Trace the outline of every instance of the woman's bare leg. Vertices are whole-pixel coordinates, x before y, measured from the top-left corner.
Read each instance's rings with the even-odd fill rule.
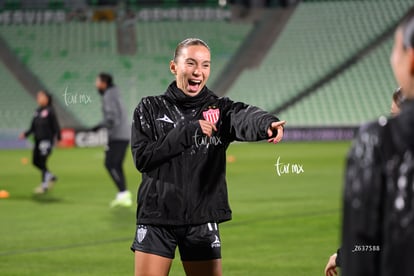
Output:
[[[216,260],[202,261],[187,261],[183,262],[184,269],[186,273],[187,276],[222,276],[222,264],[221,259],[214,259]]]
[[[172,263],[172,259],[167,258],[152,254],[144,253],[139,251],[135,251],[135,276],[168,276],[169,271]]]

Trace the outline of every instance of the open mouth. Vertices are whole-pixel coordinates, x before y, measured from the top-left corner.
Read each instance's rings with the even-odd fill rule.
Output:
[[[188,82],[189,86],[188,87],[190,92],[195,92],[199,91],[200,86],[202,81],[200,80],[189,80]]]

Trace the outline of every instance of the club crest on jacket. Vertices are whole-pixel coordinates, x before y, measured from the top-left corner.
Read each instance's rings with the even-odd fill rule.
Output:
[[[40,115],[42,118],[46,118],[47,117],[49,113],[47,109],[45,109],[41,111]]]
[[[139,243],[141,243],[144,239],[146,235],[147,231],[147,227],[145,226],[140,225],[139,227],[138,225],[137,234],[137,238]]]
[[[218,122],[220,115],[220,110],[218,108],[214,107],[210,107],[205,111],[203,111],[203,118],[207,121],[212,122],[210,123],[216,124]]]

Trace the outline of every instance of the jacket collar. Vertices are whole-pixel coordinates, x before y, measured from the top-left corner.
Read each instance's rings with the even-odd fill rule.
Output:
[[[206,103],[209,99],[213,97],[217,97],[216,95],[205,86],[200,92],[199,94],[193,97],[186,95],[182,90],[177,87],[176,82],[177,81],[173,81],[169,86],[165,94],[172,102],[179,106],[186,108],[190,108],[199,107]]]

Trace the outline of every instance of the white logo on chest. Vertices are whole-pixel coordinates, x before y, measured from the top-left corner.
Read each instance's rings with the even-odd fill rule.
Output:
[[[162,121],[169,123],[174,124],[174,123],[168,116],[164,114],[164,116],[160,118],[155,119],[157,120]]]

